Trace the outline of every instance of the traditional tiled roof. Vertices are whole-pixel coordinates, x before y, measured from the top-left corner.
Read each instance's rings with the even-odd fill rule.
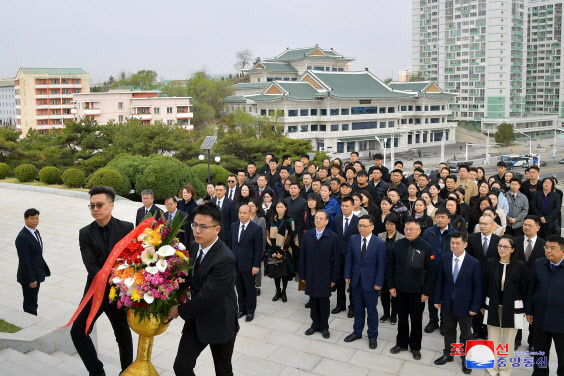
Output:
[[[288,48],[276,57],[267,59],[265,60],[278,61],[291,61],[300,59],[306,57],[318,58],[323,59],[332,58],[330,59],[355,60],[352,58],[347,58],[339,54],[332,49],[322,49],[317,45],[312,47],[300,48],[292,49]],[[316,53],[313,56],[312,53]]]
[[[21,68],[19,69],[22,73],[31,74],[42,74],[57,75],[80,74],[88,74],[85,70],[81,68]]]
[[[270,86],[270,82],[249,82],[245,83],[238,83],[233,85],[232,87],[234,90],[251,89],[264,89],[269,86]]]
[[[237,96],[234,95],[224,98],[224,102],[231,103],[242,103],[246,102],[246,100],[244,96]]]
[[[256,64],[251,71],[257,71],[263,68],[259,68],[260,65],[264,66],[265,70],[272,72],[281,73],[297,73],[297,71],[291,64],[284,62],[261,61]]]
[[[429,97],[444,98],[449,98],[457,95],[455,93],[451,93],[445,92],[439,88],[437,84],[433,81],[415,81],[413,82],[390,82],[389,85],[393,90],[412,93],[416,93],[419,95],[424,95]]]

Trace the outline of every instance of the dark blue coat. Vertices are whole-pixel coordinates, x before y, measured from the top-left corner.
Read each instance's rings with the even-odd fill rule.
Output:
[[[305,281],[305,294],[314,297],[331,297],[331,282],[336,283],[339,276],[340,262],[340,257],[339,240],[336,234],[327,228],[323,232],[321,238],[317,241],[316,234],[316,228],[304,231],[301,247],[299,269],[299,275],[301,279]]]
[[[470,316],[469,311],[478,313],[481,307],[482,295],[482,277],[481,264],[477,259],[466,253],[458,274],[456,282],[454,282],[452,272],[453,254],[449,252],[440,257],[439,265],[433,297],[433,304],[441,304],[441,314],[449,314],[452,303],[454,315],[458,317],[465,317]]]
[[[27,286],[34,282],[43,282],[46,276],[50,276],[50,271],[42,255],[43,247],[25,226],[18,235],[15,241],[18,257],[17,282]]]
[[[363,260],[361,258],[361,249],[362,235],[358,234],[351,237],[346,253],[345,270],[344,278],[351,280],[350,285],[355,288],[361,280],[361,288],[367,292],[374,291],[374,286],[382,287],[385,280],[386,261],[387,255],[385,242],[373,234],[367,246],[366,254]]]
[[[346,233],[343,233],[343,227],[344,217],[341,213],[335,217],[333,222],[332,231],[335,232],[340,240],[340,244],[339,247],[343,256],[345,256],[349,241],[352,236],[358,234],[358,226],[359,218],[353,214],[348,227]]]
[[[550,261],[545,257],[536,260],[529,282],[528,297],[525,304],[526,308],[526,314],[533,316],[535,326],[541,328],[546,331],[563,334],[564,332],[564,318],[562,314],[564,311],[564,300],[562,297],[562,291],[564,291],[564,268],[562,263],[553,271],[551,270]]]
[[[239,238],[239,230],[241,223],[240,221],[232,223],[231,228],[231,237],[230,241],[231,245],[231,249],[235,256],[237,270],[242,272],[251,271],[253,266],[259,269],[263,251],[263,238],[262,229],[259,225],[252,221],[249,222]]]

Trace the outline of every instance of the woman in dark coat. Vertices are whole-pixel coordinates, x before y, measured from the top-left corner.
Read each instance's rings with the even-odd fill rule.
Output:
[[[467,224],[460,214],[460,209],[458,201],[458,198],[453,197],[449,197],[446,201],[445,206],[447,210],[451,213],[451,220],[450,225],[455,231],[459,231],[463,233],[467,233]]]
[[[561,199],[558,193],[555,192],[554,181],[550,178],[546,178],[542,180],[542,190],[534,193],[531,202],[531,214],[537,215],[541,221],[541,228],[539,232],[540,237],[546,240],[547,237],[555,234],[558,215],[561,209]]]
[[[251,198],[256,198],[255,194],[253,190],[250,185],[249,185],[245,183],[240,186],[240,188],[235,198],[235,201],[238,207],[242,206],[240,205],[248,204]]]
[[[515,338],[518,329],[523,329],[524,319],[524,306],[527,295],[527,289],[528,275],[525,263],[517,259],[515,251],[515,242],[512,236],[505,235],[498,242],[498,253],[493,257],[487,260],[486,269],[483,279],[483,293],[484,299],[481,310],[488,328],[488,340],[494,341],[494,349],[500,344],[500,338],[503,337],[503,343],[507,343],[509,347],[507,359],[513,358]],[[500,374],[496,355],[494,369],[488,369],[490,375]],[[501,368],[503,375],[510,375],[511,367]]]
[[[184,229],[185,233],[185,238],[188,243],[186,246],[188,248],[190,244],[194,239],[192,229],[190,224],[194,221],[194,209],[199,205],[195,202],[196,194],[195,190],[191,184],[186,184],[180,191],[178,196],[180,199],[178,202],[178,210],[179,210],[187,214],[187,221]]]
[[[307,207],[304,213],[304,231],[315,228],[314,218],[316,212],[322,209],[323,207],[321,200],[321,196],[317,193],[311,192],[306,196],[307,202]]]
[[[427,215],[426,204],[425,199],[417,199],[414,205],[413,214],[409,217],[417,220],[420,224],[421,230],[421,234],[423,234],[427,228],[433,227],[433,219]]]

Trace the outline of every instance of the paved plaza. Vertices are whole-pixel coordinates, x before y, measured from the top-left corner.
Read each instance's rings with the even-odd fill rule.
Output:
[[[262,294],[259,298],[254,321],[250,323],[240,320],[241,328],[236,340],[233,367],[236,375],[273,376],[307,375],[346,376],[384,375],[417,376],[462,376],[459,359],[440,367],[431,364],[442,354],[443,339],[437,331],[432,334],[424,334],[420,361],[414,361],[408,351],[393,356],[388,350],[395,344],[397,327],[388,323],[379,325],[378,348],[369,350],[366,332],[363,339],[347,344],[342,340],[352,332],[353,320],[346,317],[346,312],[330,316],[330,339],[324,340],[319,332],[308,338],[303,332],[310,326],[309,310],[303,308],[308,298],[297,290],[297,283],[291,282],[288,287],[288,303],[271,302],[275,287],[269,278],[263,278]],[[3,266],[0,276],[0,303],[20,310],[22,305],[21,286],[16,282],[17,256],[14,241],[23,224],[23,211],[33,206],[41,212],[39,227],[45,245],[44,256],[53,274],[40,287],[38,315],[48,320],[56,327],[65,325],[80,302],[86,279],[86,272],[82,262],[78,244],[78,230],[92,221],[88,207],[88,197],[70,197],[57,194],[0,188],[0,234],[0,253]],[[172,369],[184,321],[178,319],[173,321],[166,332],[156,338],[153,349],[153,363],[162,376],[170,376],[174,374]],[[118,348],[109,322],[104,314],[97,322],[98,348],[103,360],[118,364]],[[134,222],[136,210],[141,204],[122,199],[115,203],[114,217]],[[195,371],[197,375],[215,375],[211,354],[208,348],[200,357]],[[531,375],[532,369],[513,369],[514,376]],[[551,354],[551,375],[556,373],[555,355]],[[474,370],[472,375],[488,375],[484,371]],[[335,297],[332,297],[331,307],[335,307]],[[136,348],[137,335],[133,333]],[[423,325],[428,323],[426,314]],[[526,347],[521,347],[519,351],[526,351]]]

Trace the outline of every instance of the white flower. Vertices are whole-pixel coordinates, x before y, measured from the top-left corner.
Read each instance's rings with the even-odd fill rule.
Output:
[[[166,270],[167,266],[167,261],[163,259],[162,259],[157,262],[156,267],[159,272],[164,272]]]
[[[166,246],[162,246],[157,252],[158,256],[162,258],[169,257],[175,255],[176,251],[173,247],[169,245],[164,245]]]
[[[128,289],[132,289],[131,288],[134,282],[134,278],[130,277],[130,278],[125,279],[124,283]]]
[[[125,264],[121,264],[117,269],[118,270],[122,270],[127,268],[128,267],[127,263],[123,263]]]
[[[116,277],[112,279],[112,283],[116,285],[121,283],[122,281],[122,279],[118,277]]]
[[[148,292],[144,294],[143,299],[149,304],[150,304],[154,301],[154,297],[149,293],[151,292]]]
[[[146,236],[147,235],[143,233],[139,235],[137,239],[137,240],[142,242],[142,240],[143,242]]]
[[[158,268],[154,266],[149,266],[151,267],[146,267],[145,270],[146,271],[151,274],[154,275],[159,271]]]
[[[182,251],[185,250],[186,250],[186,248],[183,243],[178,243],[178,249]]]
[[[154,251],[154,246],[148,243],[142,243],[142,247],[146,250],[150,248],[153,248]]]

